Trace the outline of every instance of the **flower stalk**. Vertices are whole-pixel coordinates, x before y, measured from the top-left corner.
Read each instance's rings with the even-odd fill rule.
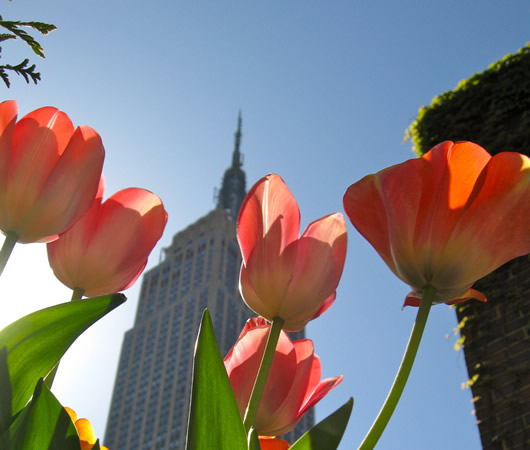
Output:
[[[431,286],[425,286],[423,295],[416,319],[400,366],[388,395],[379,413],[360,446],[358,450],[368,450],[374,448],[387,425],[398,403],[407,381],[413,365],[431,307],[437,291]]]
[[[254,385],[245,414],[244,421],[245,430],[248,433],[255,420],[261,399],[272,363],[276,348],[284,322],[284,320],[276,316],[272,321],[263,356]]]
[[[84,289],[82,288],[77,287],[72,290],[72,294],[71,301],[79,300],[82,299],[82,298],[84,294]]]
[[[6,237],[0,251],[0,275],[1,275],[5,267],[14,247],[18,240],[18,236],[16,232],[11,231],[6,233]]]

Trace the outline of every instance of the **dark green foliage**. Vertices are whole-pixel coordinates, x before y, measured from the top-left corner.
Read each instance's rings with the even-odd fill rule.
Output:
[[[492,155],[503,151],[515,151],[528,155],[530,148],[530,43],[513,55],[508,55],[492,65],[486,70],[460,82],[455,90],[446,92],[434,98],[431,105],[420,108],[418,116],[407,131],[407,136],[412,138],[415,151],[420,155],[428,151],[435,145],[446,140],[468,140],[484,146]]]
[[[29,61],[30,60],[26,59],[19,64],[14,66],[8,64],[0,65],[0,76],[8,88],[10,86],[10,82],[8,76],[8,71],[12,71],[19,75],[23,76],[28,84],[31,78],[34,83],[37,84],[37,81],[40,81],[40,73],[35,71],[36,66],[34,64],[28,67]]]
[[[35,389],[31,400],[15,419],[11,425],[10,429],[5,431],[0,438],[1,448],[7,450],[32,450],[41,448],[46,449],[80,450],[80,442],[76,429],[67,412],[47,387],[41,378]]]
[[[40,57],[44,58],[43,48],[34,38],[23,29],[24,27],[33,29],[45,35],[57,28],[54,25],[32,21],[27,22],[15,21],[4,21],[0,15],[0,26],[6,29],[10,33],[0,33],[0,42],[15,39],[20,39],[30,46],[34,53]],[[9,70],[17,74],[23,76],[27,83],[31,80],[36,84],[40,77],[40,73],[35,71],[35,65],[29,65],[29,60],[27,59],[16,65],[5,64],[0,66],[0,76],[8,88],[10,87],[9,74]],[[0,46],[0,53],[2,49]]]
[[[34,312],[12,323],[0,331],[0,401],[0,433],[8,426],[11,418],[23,408],[31,396],[38,378],[44,378],[57,363],[76,338],[95,322],[125,301],[125,297],[120,294],[104,296],[70,302],[57,305]]]
[[[336,450],[343,436],[351,414],[353,406],[353,398],[350,398],[347,402],[333,413],[324,419],[307,432],[289,448],[293,450]]]

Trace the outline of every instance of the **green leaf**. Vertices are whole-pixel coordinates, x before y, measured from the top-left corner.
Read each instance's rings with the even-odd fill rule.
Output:
[[[251,428],[248,434],[248,450],[261,450],[261,446],[259,440],[259,438],[257,432],[254,427],[251,427]]]
[[[121,293],[94,298],[79,300],[53,306],[30,314],[16,321],[0,331],[0,399],[2,403],[0,410],[0,434],[11,425],[5,421],[22,409],[28,401],[39,378],[44,378],[57,363],[77,337],[96,321],[124,302],[126,298]]]
[[[44,58],[43,48],[35,39],[20,27],[28,27],[38,31],[44,35],[56,29],[55,25],[32,21],[28,22],[14,21],[4,21],[0,15],[0,25],[28,44],[34,52],[34,53],[43,58]]]
[[[11,426],[0,439],[2,449],[23,450],[46,449],[80,450],[80,441],[75,427],[65,409],[48,389],[41,378],[37,384],[31,401],[19,414]]]
[[[188,426],[186,450],[247,450],[246,434],[236,401],[217,345],[212,324],[208,310],[204,311],[195,349],[190,412]]]
[[[12,418],[11,400],[12,398],[11,385],[9,381],[9,371],[7,363],[7,348],[0,348],[0,424],[0,435],[8,427],[11,422]],[[5,446],[2,445],[0,448]]]
[[[337,449],[344,433],[350,417],[353,406],[353,398],[350,398],[345,404],[329,416],[316,425],[297,440],[290,448],[290,450],[332,450]]]

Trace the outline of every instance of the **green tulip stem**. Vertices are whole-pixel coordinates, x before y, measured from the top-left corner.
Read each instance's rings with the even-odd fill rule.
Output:
[[[77,287],[73,289],[71,300],[72,301],[76,300],[80,300],[83,296],[84,292],[84,289]]]
[[[44,381],[49,389],[51,389],[55,377],[59,366],[60,360],[57,363],[48,374],[45,378]],[[83,297],[84,291],[84,289],[80,288],[74,288],[72,294],[71,301],[79,300]]]
[[[1,275],[5,267],[14,247],[18,240],[18,236],[16,232],[10,230],[6,235],[3,245],[0,251],[0,275]]]
[[[437,291],[431,286],[425,286],[424,292],[414,325],[401,363],[391,388],[383,405],[379,413],[360,446],[358,450],[366,450],[374,448],[387,425],[392,415],[404,389],[414,362],[433,300]]]
[[[275,317],[272,322],[266,344],[262,359],[254,385],[246,411],[244,419],[244,424],[247,434],[254,423],[260,402],[271,366],[284,321],[284,320],[278,317]]]

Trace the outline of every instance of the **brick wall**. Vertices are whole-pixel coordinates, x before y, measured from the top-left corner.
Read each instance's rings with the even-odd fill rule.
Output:
[[[460,334],[465,337],[464,346],[466,362],[470,379],[478,375],[471,387],[474,399],[477,420],[484,449],[500,450],[530,449],[530,255],[509,262],[473,286],[487,296],[488,302],[484,304],[474,301],[464,303],[458,306],[457,313],[459,322],[467,318]]]

